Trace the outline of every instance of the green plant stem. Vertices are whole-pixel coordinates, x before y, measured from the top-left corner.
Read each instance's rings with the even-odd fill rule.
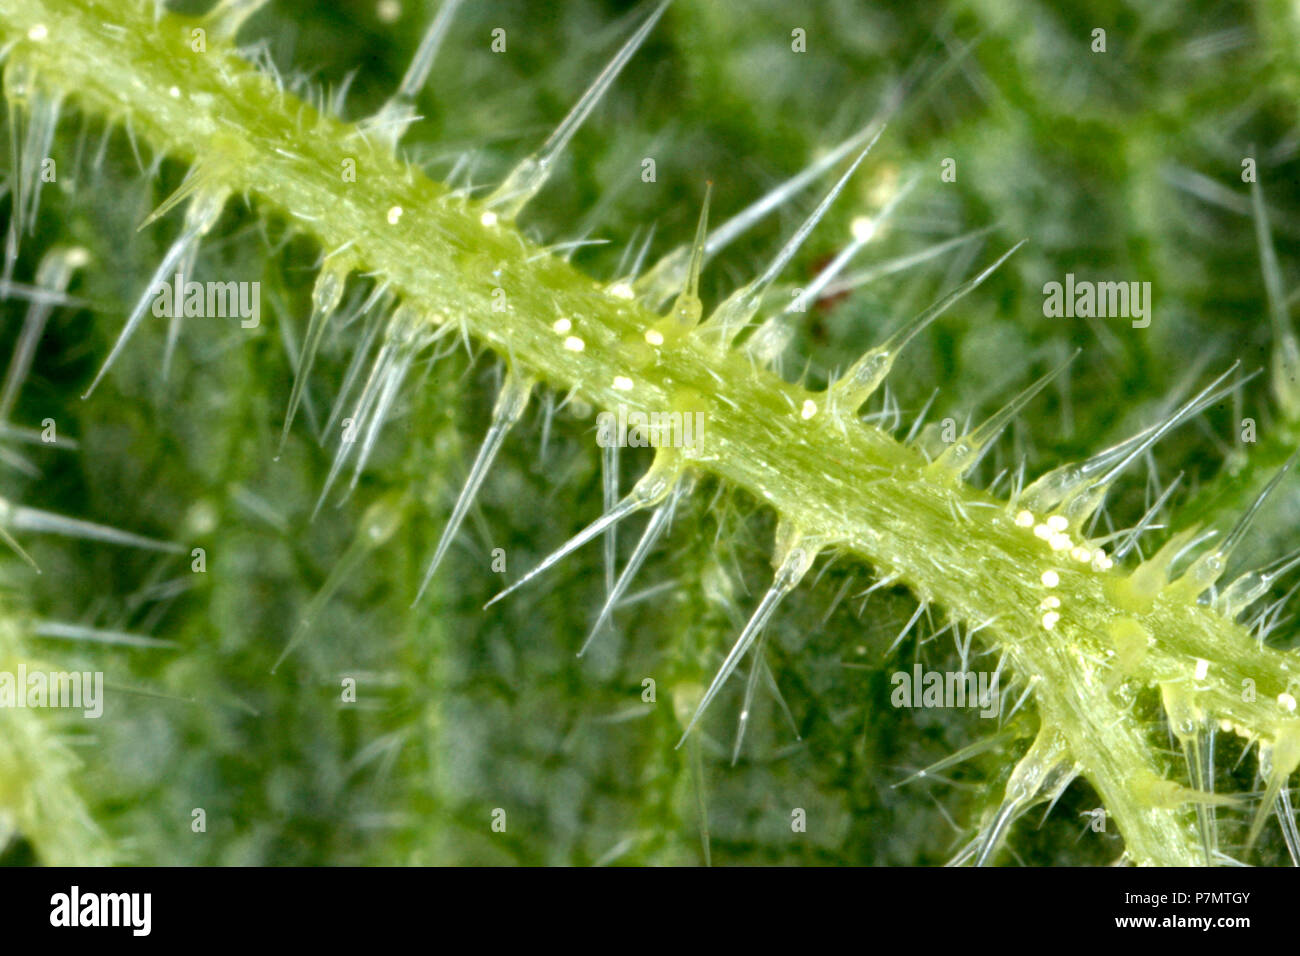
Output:
[[[1004,652],[1014,673],[1034,682],[1040,716],[1065,734],[1074,761],[1099,792],[1126,837],[1130,858],[1141,863],[1186,864],[1201,861],[1190,806],[1157,806],[1149,783],[1165,770],[1152,741],[1128,712],[1131,702],[1099,679],[1115,649],[1110,627],[1123,618],[1149,634],[1147,652],[1121,675],[1124,688],[1188,682],[1198,658],[1209,662],[1208,676],[1192,689],[1197,708],[1267,742],[1297,731],[1297,719],[1274,701],[1300,674],[1295,659],[1255,644],[1241,627],[1170,588],[1144,603],[1124,596],[1121,567],[1103,573],[1074,565],[1015,523],[1006,504],[930,466],[920,452],[872,426],[827,412],[825,398],[757,367],[740,350],[718,350],[690,335],[653,349],[643,335],[659,318],[537,247],[509,223],[484,224],[482,206],[461,200],[366,137],[357,127],[314,110],[243,60],[209,22],[205,53],[191,51],[193,21],[166,14],[155,25],[151,4],[104,0],[6,0],[0,7],[0,32],[17,57],[96,113],[130,121],[136,135],[164,154],[200,161],[200,174],[236,193],[248,193],[360,269],[381,274],[430,326],[462,321],[471,336],[519,366],[603,409],[702,410],[708,415],[705,441],[688,466],[711,472],[769,504],[804,535],[853,552],[965,623],[995,622],[980,633]],[[1042,574],[1060,569],[1061,623],[1050,631],[1041,626]],[[1258,697],[1243,701],[1240,687],[1246,678],[1258,685]],[[340,176],[345,159],[356,160],[356,183]],[[502,290],[509,308],[494,311]]]

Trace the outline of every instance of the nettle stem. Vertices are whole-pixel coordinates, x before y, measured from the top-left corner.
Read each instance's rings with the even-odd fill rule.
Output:
[[[1200,726],[1215,720],[1283,755],[1272,762],[1286,772],[1299,732],[1294,714],[1281,705],[1298,674],[1295,660],[1252,641],[1243,628],[1169,582],[1143,590],[1124,569],[1081,559],[1034,531],[1021,511],[964,483],[956,470],[858,420],[857,405],[783,381],[706,323],[697,334],[646,337],[665,320],[529,242],[505,217],[453,194],[392,154],[391,139],[317,111],[239,57],[217,24],[164,14],[155,22],[154,3],[101,0],[2,0],[0,27],[12,70],[21,68],[91,112],[130,122],[135,134],[163,154],[196,161],[195,189],[252,195],[318,241],[332,260],[379,275],[420,322],[432,328],[456,322],[520,371],[608,410],[706,412],[704,438],[675,465],[710,472],[769,503],[802,541],[853,552],[968,626],[976,627],[1013,673],[1032,686],[1045,733],[1059,734],[1069,752],[1061,766],[1021,765],[1013,775],[1004,807],[1021,808],[1040,796],[1033,787],[1057,773],[1081,774],[1093,784],[1125,838],[1129,859],[1144,864],[1197,864],[1206,859],[1195,816],[1200,792],[1173,784],[1156,740],[1132,715],[1135,696],[1149,687],[1172,687]],[[1074,551],[1097,555],[1072,522]],[[1035,747],[1025,762],[1060,749]],[[355,182],[342,175],[348,160],[356,164]]]

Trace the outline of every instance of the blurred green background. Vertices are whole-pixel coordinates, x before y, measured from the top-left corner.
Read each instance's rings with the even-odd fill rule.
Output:
[[[504,548],[512,580],[601,511],[600,463],[590,414],[544,393],[512,435],[428,596],[412,611],[413,594],[487,423],[500,369],[492,356],[458,351],[417,368],[354,495],[309,519],[331,460],[318,435],[357,342],[356,328],[328,336],[285,456],[273,461],[319,252],[257,204],[231,203],[198,259],[198,275],[262,282],[263,324],[255,333],[205,320],[187,323],[169,379],[160,380],[165,323],[149,322],[92,400],[79,399],[177,228],[174,217],[139,233],[135,227],[186,173],[173,159],[144,174],[126,131],[73,111],[62,117],[53,152],[60,164],[16,273],[29,282],[42,251],[60,242],[87,246],[95,262],[71,289],[93,307],[56,310],[13,419],[28,426],[52,416],[80,450],[27,449],[40,477],[3,470],[0,493],[22,503],[206,548],[207,573],[191,574],[187,560],[48,537],[22,540],[46,572],[37,579],[13,556],[0,560],[6,611],[22,629],[39,617],[175,639],[177,650],[126,650],[27,639],[45,661],[104,672],[113,689],[103,721],[49,721],[82,763],[75,785],[117,860],[155,864],[523,863],[699,864],[779,864],[938,864],[967,841],[1035,725],[1031,702],[990,750],[934,779],[895,786],[911,773],[995,732],[973,712],[894,710],[888,675],[899,668],[950,669],[957,658],[940,613],[885,656],[916,602],[901,589],[856,598],[873,581],[869,567],[841,557],[780,608],[763,647],[778,695],[761,686],[739,760],[730,761],[744,682],[735,680],[705,721],[697,749],[681,748],[672,697],[709,679],[768,581],[773,516],[748,497],[703,481],[633,586],[644,592],[582,661],[574,657],[605,595],[599,545],[586,548],[537,584],[485,612],[480,608],[503,584],[490,552]],[[846,243],[852,218],[875,213],[897,185],[916,176],[916,187],[850,273],[988,226],[983,237],[810,310],[782,367],[816,385],[1020,238],[1029,242],[1007,265],[911,346],[889,382],[905,430],[933,396],[927,420],[977,421],[1077,346],[1084,350],[1067,375],[1030,407],[979,469],[982,484],[1026,458],[1029,474],[1098,449],[1149,423],[1171,397],[1242,359],[1244,374],[1266,365],[1272,344],[1242,158],[1256,159],[1288,294],[1295,285],[1300,19],[1290,3],[808,2],[677,0],[568,149],[558,173],[521,222],[541,242],[606,239],[573,254],[594,277],[613,279],[626,248],[654,231],[651,259],[690,239],[708,179],[718,223],[869,121],[898,82],[908,83],[902,106],[857,178],[782,278],[799,287]],[[648,8],[591,0],[545,4],[483,0],[460,8],[402,146],[431,176],[490,186],[545,137]],[[355,120],[377,109],[395,88],[437,4],[272,1],[240,33],[289,74],[335,89],[355,71],[344,114]],[[1176,500],[1205,521],[1231,514],[1290,449],[1262,376],[1157,449],[1158,474],[1186,473]],[[1102,864],[1123,852],[1118,834],[1086,831],[1096,794],[1077,781],[1040,827],[1038,812],[1016,826],[1002,862]],[[352,574],[316,620],[310,641],[270,674],[301,613],[353,538],[363,509],[386,491],[407,489],[414,499],[400,533]],[[1153,283],[1154,322],[1142,331],[1121,320],[1045,319],[1041,287],[1065,276]],[[703,277],[706,307],[755,273],[814,204],[818,185],[719,255]],[[1285,486],[1250,556],[1271,559],[1300,544],[1300,495]],[[1109,505],[1116,529],[1139,518],[1153,487],[1138,471]],[[3,852],[8,863],[56,861],[20,831]],[[8,300],[0,355],[12,349],[26,305]],[[1238,422],[1256,419],[1261,439],[1244,467]],[[632,450],[621,456],[624,488],[650,459]],[[623,561],[641,530],[636,518],[619,533]],[[488,48],[494,27],[508,31],[504,55]],[[792,809],[806,809],[807,832],[791,832]],[[357,679],[357,703],[340,700],[346,677]],[[793,29],[806,30],[807,53],[791,52]],[[191,832],[193,809],[206,810],[207,832]],[[656,159],[656,182],[641,181],[643,158]],[[643,679],[656,680],[657,702],[642,702]],[[956,182],[941,181],[943,159],[956,160]],[[493,809],[506,810],[506,832],[492,832]],[[1106,30],[1106,52],[1090,50],[1096,28]],[[1262,862],[1282,859],[1270,834]]]

